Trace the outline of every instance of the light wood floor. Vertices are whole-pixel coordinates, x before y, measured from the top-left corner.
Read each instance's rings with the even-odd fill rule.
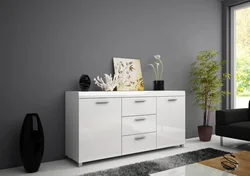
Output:
[[[236,170],[231,172],[233,174],[241,176],[249,176],[250,174],[250,152],[248,151],[243,151],[234,154],[237,159],[238,163],[239,161],[239,166]],[[225,170],[221,165],[221,161],[222,157],[220,157],[212,159],[205,161],[199,163],[216,169],[224,171]]]

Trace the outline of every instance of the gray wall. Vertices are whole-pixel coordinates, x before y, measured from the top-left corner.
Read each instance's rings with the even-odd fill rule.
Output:
[[[190,87],[188,83],[190,66],[199,51],[207,49],[221,50],[221,3],[217,0],[113,0],[52,1],[43,1],[25,0],[27,1],[1,0],[0,5],[0,17],[1,27],[0,31],[1,85],[0,158],[0,169],[20,165],[18,144],[21,125],[25,114],[29,112],[39,112],[44,127],[45,137],[45,148],[44,161],[50,161],[64,158],[64,92],[70,90],[78,90],[78,79],[82,73],[89,74],[92,78],[105,73],[112,73],[112,57],[119,57],[140,58],[141,60],[146,90],[152,90],[153,73],[147,64],[153,61],[153,55],[160,53],[164,58],[165,68],[164,78],[167,90],[185,90],[189,92]],[[202,113],[198,108],[192,106],[192,96],[187,94],[186,127],[186,138],[197,136],[197,125],[201,125]],[[94,86],[91,86],[91,90],[100,90]]]

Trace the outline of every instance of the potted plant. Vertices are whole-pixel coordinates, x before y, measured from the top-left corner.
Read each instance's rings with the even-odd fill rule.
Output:
[[[198,55],[196,61],[192,64],[191,75],[191,91],[195,96],[195,104],[199,106],[203,111],[203,125],[198,127],[198,131],[199,137],[201,141],[210,141],[211,139],[213,128],[212,126],[209,126],[209,121],[211,116],[211,112],[215,111],[221,102],[221,96],[224,96],[230,93],[222,90],[223,83],[226,79],[230,79],[230,74],[226,73],[221,74],[222,66],[227,62],[223,61],[214,60],[219,53],[211,50],[207,50],[205,51],[201,51]]]
[[[154,90],[164,90],[164,80],[162,80],[162,79],[164,68],[163,61],[162,63],[161,57],[160,55],[156,55],[153,57],[157,60],[153,63],[155,64],[149,64],[149,67],[150,65],[153,69],[155,78],[154,85]]]

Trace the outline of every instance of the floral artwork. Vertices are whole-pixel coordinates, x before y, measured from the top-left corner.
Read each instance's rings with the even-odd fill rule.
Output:
[[[117,58],[113,58],[114,68],[115,74],[119,75],[118,76],[119,82],[117,87],[117,91],[143,91],[144,89],[144,85],[142,75],[140,60],[139,59],[135,59]]]

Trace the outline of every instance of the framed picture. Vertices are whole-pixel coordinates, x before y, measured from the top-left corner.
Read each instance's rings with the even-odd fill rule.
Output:
[[[144,89],[144,84],[142,74],[141,66],[140,61],[139,59],[119,58],[113,58],[114,70],[116,75],[117,73],[119,80],[119,82],[117,87],[117,91],[143,91]]]

